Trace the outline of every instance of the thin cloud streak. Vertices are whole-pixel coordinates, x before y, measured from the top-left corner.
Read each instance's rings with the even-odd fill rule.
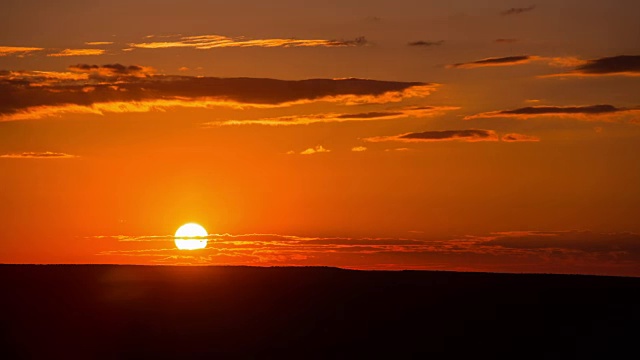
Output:
[[[447,269],[456,269],[462,260],[467,266],[466,270],[479,271],[491,269],[508,269],[513,272],[514,258],[520,263],[524,261],[535,266],[519,271],[546,271],[551,260],[567,272],[575,272],[576,267],[583,268],[596,261],[600,271],[639,275],[638,268],[640,261],[640,235],[633,233],[599,233],[588,231],[510,231],[478,236],[471,235],[455,238],[436,239],[412,238],[359,238],[337,237],[307,237],[272,234],[245,234],[241,235],[213,234],[207,248],[186,254],[172,247],[107,250],[100,252],[99,256],[149,258],[158,263],[212,264],[272,266],[277,265],[328,265],[357,268],[362,265],[372,269],[392,268],[396,269],[413,268],[427,268],[435,263],[446,264]],[[119,242],[171,241],[171,236],[128,237],[124,236],[111,237],[101,236],[101,240],[115,240]]]
[[[21,153],[17,153],[5,154],[0,155],[0,158],[17,159],[68,159],[77,158],[78,156],[68,154],[64,153],[52,152],[25,152]]]
[[[439,115],[445,112],[461,109],[459,107],[443,106],[416,106],[384,111],[376,111],[364,113],[334,113],[276,117],[257,119],[235,120],[223,120],[210,122],[203,124],[206,127],[250,125],[282,126],[305,125],[320,123],[327,123],[357,121],[373,121],[397,119],[411,117],[426,117]]]
[[[399,142],[433,142],[452,141],[469,142],[492,141],[499,141],[499,138],[495,131],[491,130],[475,129],[466,129],[464,130],[455,130],[433,131],[429,131],[417,133],[407,133],[391,136],[382,136],[365,138],[364,141],[369,142],[386,142],[390,141]]]
[[[52,57],[59,57],[80,56],[95,56],[102,55],[107,51],[103,49],[65,49],[61,51],[56,53],[47,54],[47,56]]]
[[[539,137],[521,134],[515,133],[508,133],[510,134],[506,134],[501,137],[501,141],[506,142],[539,142],[540,138]]]
[[[198,36],[184,36],[174,41],[164,41],[152,42],[132,43],[128,44],[131,48],[148,49],[181,48],[193,48],[202,50],[206,50],[215,48],[236,47],[344,47],[363,46],[369,44],[365,37],[358,37],[353,40],[336,40],[314,39],[283,39],[279,38],[261,39],[248,39],[244,37],[236,37],[234,38],[221,35],[200,35]]]
[[[0,57],[11,55],[16,55],[14,54],[22,55],[27,54],[33,52],[40,51],[44,50],[44,48],[34,47],[24,47],[4,46],[0,46]]]
[[[572,57],[552,57],[538,56],[520,55],[518,56],[498,57],[494,57],[468,62],[459,63],[448,65],[447,68],[471,69],[485,67],[498,67],[522,65],[538,62],[545,62],[547,65],[557,67],[571,67],[583,65],[587,61]],[[504,42],[506,42],[505,39],[498,39]]]
[[[418,41],[414,41],[407,44],[408,46],[417,47],[428,47],[439,46],[443,44],[445,40],[431,41],[426,41],[420,40]]]
[[[555,117],[568,118],[587,121],[623,122],[629,118],[640,114],[640,108],[618,108],[612,105],[604,104],[599,105],[577,106],[536,106],[520,108],[512,110],[505,110],[486,112],[464,117],[464,120],[499,118],[512,118],[522,120],[541,117]]]
[[[106,45],[110,45],[114,44],[114,42],[108,41],[93,41],[91,42],[85,42],[85,45],[95,46]]]
[[[539,57],[533,56],[528,56],[525,55],[521,56],[497,57],[487,58],[470,62],[452,64],[447,67],[452,68],[456,68],[469,69],[481,67],[506,66],[518,65],[522,64],[526,64],[539,59]]]
[[[507,10],[501,12],[500,14],[504,16],[521,14],[527,12],[533,11],[536,7],[536,5],[531,5],[527,7],[511,8]]]

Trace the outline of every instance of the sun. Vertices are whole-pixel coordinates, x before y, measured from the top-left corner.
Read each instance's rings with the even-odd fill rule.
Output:
[[[201,226],[195,223],[190,223],[183,225],[176,231],[175,236],[175,243],[177,248],[181,250],[191,250],[202,249],[206,247],[207,243],[207,238],[208,234],[206,230]]]

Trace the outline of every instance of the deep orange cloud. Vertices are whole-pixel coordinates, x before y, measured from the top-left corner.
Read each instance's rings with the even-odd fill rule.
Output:
[[[19,54],[23,54],[44,50],[43,48],[35,47],[24,47],[4,46],[0,46],[0,57],[10,55]]]

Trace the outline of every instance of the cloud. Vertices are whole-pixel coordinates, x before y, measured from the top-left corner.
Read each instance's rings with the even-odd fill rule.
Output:
[[[548,62],[548,65],[558,67],[573,67],[580,66],[587,63],[588,61],[574,57],[569,56],[565,57],[539,57],[539,60],[546,61]]]
[[[22,47],[4,46],[0,46],[0,57],[17,54],[19,55],[23,55],[29,53],[37,51],[41,51],[45,49],[41,48],[35,47]]]
[[[265,266],[286,265],[316,265],[379,269],[386,268],[401,269],[416,268],[427,269],[435,266],[451,270],[592,273],[616,274],[640,276],[640,235],[633,233],[603,233],[573,230],[569,231],[518,231],[498,232],[480,236],[470,235],[454,238],[423,238],[421,234],[413,232],[411,237],[378,238],[324,237],[269,234],[210,234],[209,246],[188,258],[172,247],[161,247],[154,243],[173,243],[174,236],[99,236],[94,238],[103,241],[114,241],[122,245],[113,250],[103,251],[98,255],[116,258],[121,257],[151,258],[153,262],[218,264],[257,265]],[[139,246],[152,243],[153,247],[143,249]]]
[[[78,64],[76,65],[69,66],[69,70],[73,72],[91,74],[88,76],[96,78],[98,81],[105,80],[104,78],[111,78],[116,77],[121,80],[127,77],[149,77],[157,71],[153,68],[144,66],[132,65],[127,66],[120,64],[92,65],[86,64]]]
[[[323,146],[319,145],[313,148],[309,148],[299,153],[302,155],[310,155],[320,153],[326,153],[331,152],[331,150],[325,149]]]
[[[419,47],[429,47],[442,45],[444,42],[444,40],[434,41],[426,41],[420,40],[418,41],[414,41],[407,44],[408,46]]]
[[[578,66],[587,62],[574,57],[554,57],[534,56],[522,55],[520,56],[498,57],[487,58],[475,61],[453,64],[446,66],[449,68],[456,68],[469,69],[483,67],[508,66],[522,65],[534,62],[546,62],[548,65],[558,67],[569,67]]]
[[[58,57],[79,56],[95,56],[104,54],[107,51],[103,49],[65,49],[57,53],[46,54],[50,57]]]
[[[64,159],[77,158],[77,156],[64,153],[50,152],[24,152],[22,153],[18,153],[4,154],[0,155],[0,158],[21,159]]]
[[[533,56],[526,56],[521,56],[497,57],[483,59],[475,61],[470,62],[453,64],[448,66],[450,68],[459,68],[468,69],[481,67],[498,66],[510,66],[515,65],[526,64],[539,59],[539,57]]]
[[[600,114],[620,111],[620,110],[611,105],[593,105],[594,106],[571,107],[573,106],[565,107],[544,106],[532,107],[528,107],[512,110],[508,110],[502,111],[503,114],[526,115],[555,114]]]
[[[356,146],[351,149],[352,152],[362,152],[367,151],[367,148],[363,146]]]
[[[532,11],[536,8],[536,5],[530,5],[532,6],[516,8],[511,8],[507,10],[501,12],[500,14],[504,16],[510,15],[514,15]]]
[[[640,56],[620,55],[621,56],[607,57],[590,60],[583,60],[572,65],[577,67],[573,70],[568,72],[539,76],[543,78],[550,77],[563,77],[574,76],[578,77],[601,76],[640,76]]]
[[[510,133],[502,136],[501,141],[506,142],[539,142],[541,139],[535,136],[526,135],[515,133]]]
[[[504,118],[527,119],[539,117],[559,117],[590,121],[596,121],[619,122],[623,121],[629,117],[640,115],[640,108],[618,108],[612,105],[603,104],[599,105],[577,106],[539,106],[525,107],[512,110],[506,110],[487,112],[466,116],[464,120],[482,119],[491,118]]]
[[[408,133],[392,136],[384,136],[365,138],[364,141],[371,142],[385,142],[389,141],[406,142],[430,142],[453,141],[471,142],[488,141],[498,141],[499,138],[495,131],[491,130],[473,129],[467,129],[465,130],[429,131],[417,133]]]
[[[581,231],[574,230],[570,231],[552,231],[548,232],[536,231],[510,232],[503,232],[495,233],[496,237],[484,243],[484,245],[495,246],[518,249],[561,249],[585,252],[612,253],[626,253],[640,260],[640,235],[632,233],[598,233],[590,231]]]
[[[259,78],[221,78],[155,74],[153,68],[136,65],[126,66],[119,64],[97,65],[79,64],[70,67],[68,72],[0,71],[0,120],[21,120],[69,113],[144,112],[169,109],[178,107],[209,108],[220,106],[237,107],[278,107],[317,102],[330,102],[344,104],[376,104],[400,101],[407,98],[427,96],[436,88],[436,84],[417,82],[380,81],[354,78],[335,79],[282,80]]]
[[[313,39],[283,39],[279,38],[261,39],[249,39],[242,37],[238,37],[234,38],[220,35],[200,35],[198,36],[183,36],[178,38],[173,41],[166,41],[135,43],[128,44],[132,48],[152,49],[169,48],[193,48],[203,50],[216,48],[233,47],[340,47],[363,46],[368,44],[367,40],[363,35],[352,40],[335,40]]]
[[[204,126],[208,127],[246,125],[290,126],[295,125],[306,125],[318,123],[343,122],[352,121],[371,121],[396,119],[410,117],[410,116],[419,117],[435,116],[447,111],[458,110],[458,107],[442,106],[412,106],[386,111],[376,111],[361,113],[331,113],[289,116],[264,118],[260,119],[232,120],[224,120],[205,123]]]
[[[106,45],[112,45],[113,43],[114,42],[106,41],[93,41],[91,42],[85,42],[85,45],[95,46]]]

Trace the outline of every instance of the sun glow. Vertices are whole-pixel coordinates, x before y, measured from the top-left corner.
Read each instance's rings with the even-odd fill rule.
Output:
[[[203,227],[197,224],[193,223],[189,223],[182,226],[176,231],[175,236],[175,243],[177,248],[181,250],[191,250],[202,249],[206,247],[208,241],[207,240],[208,233]]]

